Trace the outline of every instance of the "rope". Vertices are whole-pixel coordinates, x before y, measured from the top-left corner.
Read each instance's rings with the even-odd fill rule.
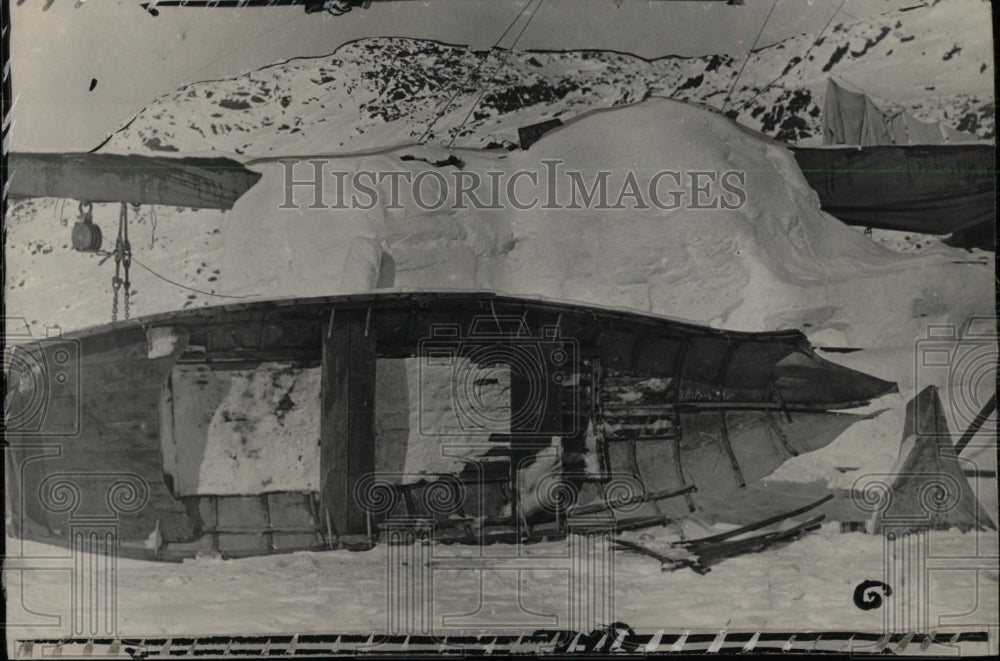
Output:
[[[124,250],[122,259],[124,278],[123,284],[124,290],[123,298],[124,308],[124,318],[129,320],[130,312],[130,269],[132,258],[131,248],[128,236],[128,227],[127,208],[124,202],[122,203],[121,212],[124,240]]]
[[[808,57],[822,36],[831,24],[833,20],[841,11],[841,9],[847,0],[841,0],[840,6],[837,9],[831,16],[801,59],[800,64],[799,82],[801,83],[802,76],[807,62],[808,62]],[[743,103],[736,111],[740,112],[764,93],[785,76],[783,72],[752,97]]]
[[[429,134],[433,127],[441,118],[464,87],[480,70],[492,51],[498,47],[500,43],[513,27],[531,4],[531,0],[529,0],[504,31],[489,50],[485,52],[479,63],[474,70],[468,74],[463,82],[446,102],[441,111],[437,113],[417,142],[422,144]]]
[[[883,96],[870,91],[846,79],[841,75],[831,73],[830,77],[838,79],[849,86],[857,89],[872,97],[886,102],[892,106],[899,108],[906,108],[903,104]]]
[[[68,225],[68,219],[63,218],[63,213],[65,209],[66,198],[60,198],[54,207],[54,211],[56,218],[60,224],[64,227]]]
[[[156,277],[168,283],[183,289],[208,296],[211,296],[219,298],[238,299],[250,298],[258,296],[257,294],[237,295],[228,295],[205,291],[194,288],[172,280],[160,274],[138,260],[133,258],[133,262],[143,268]]]
[[[544,0],[538,0],[537,5],[506,52],[499,65],[487,83],[481,90],[474,103],[451,139],[448,144],[449,149],[451,147],[483,97],[507,62],[514,48],[540,9]]]
[[[155,206],[150,206],[151,235],[150,248],[152,250],[155,244],[157,224],[157,216]]]
[[[119,296],[120,290],[124,286],[124,293],[125,319],[129,319],[130,305],[130,285],[129,270],[131,262],[131,249],[128,238],[127,229],[127,203],[121,202],[120,207],[118,233],[114,252],[109,254],[115,257],[115,273],[111,280],[113,293],[111,317],[112,322],[117,321],[118,316]],[[124,279],[120,276],[124,270]],[[81,211],[83,208],[83,202],[81,202]]]
[[[831,24],[834,18],[841,13],[846,0],[841,0],[841,2],[837,9],[824,26],[823,28],[804,55],[802,61],[802,67],[800,70],[799,81],[801,82],[802,77],[806,64],[807,59],[819,40]],[[850,15],[846,12],[842,12],[846,15]]]
[[[724,101],[724,103],[720,112],[724,112],[733,92],[741,77],[746,67],[769,20],[777,4],[777,0],[774,0],[770,9],[747,55]]]

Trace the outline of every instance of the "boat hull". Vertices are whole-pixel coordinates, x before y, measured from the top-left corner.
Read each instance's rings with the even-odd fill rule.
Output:
[[[211,550],[234,556],[371,543],[400,522],[437,528],[442,537],[478,542],[500,530],[531,539],[536,528],[567,530],[578,523],[621,528],[681,518],[698,509],[700,499],[722,500],[769,474],[790,457],[823,447],[862,416],[840,412],[894,391],[896,385],[831,363],[817,356],[799,331],[747,333],[718,330],[650,315],[485,293],[385,294],[271,301],[185,311],[130,320],[18,346],[11,355],[15,378],[9,395],[7,501],[15,535],[69,546],[84,526],[106,526],[122,553],[169,560]],[[276,466],[290,460],[284,475],[224,473]],[[209,380],[181,376],[199,369],[225,384],[215,396]],[[233,465],[209,458],[234,455]],[[241,416],[232,407],[249,401]]]

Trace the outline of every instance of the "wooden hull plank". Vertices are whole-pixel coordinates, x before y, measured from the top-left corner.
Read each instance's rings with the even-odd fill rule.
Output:
[[[362,477],[375,470],[375,410],[376,339],[372,332],[365,337],[365,316],[352,311],[336,314],[323,340],[323,352],[320,441],[321,453],[321,497],[323,521],[329,520],[333,533],[339,535],[367,534],[368,529],[367,513],[355,495],[355,489]]]

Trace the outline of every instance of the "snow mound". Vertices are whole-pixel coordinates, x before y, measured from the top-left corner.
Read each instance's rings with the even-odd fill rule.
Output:
[[[440,209],[421,210],[402,185],[399,209],[388,208],[388,183],[379,188],[382,202],[371,209],[311,209],[316,190],[298,185],[291,192],[291,209],[277,209],[285,198],[286,165],[260,165],[263,180],[236,204],[224,227],[223,286],[231,295],[300,296],[321,293],[350,293],[391,287],[484,289],[623,307],[749,331],[798,326],[823,342],[840,346],[880,346],[909,343],[928,322],[960,323],[970,314],[989,314],[992,282],[990,258],[947,248],[916,256],[894,253],[821,211],[814,191],[809,187],[788,150],[755,137],[719,115],[674,101],[655,100],[588,116],[546,136],[529,150],[504,155],[462,152],[462,175],[454,165],[435,168],[404,149],[375,156],[327,160],[324,181],[333,181],[336,173],[404,171],[416,177],[433,169],[446,180],[477,175],[485,183],[494,171],[506,182],[515,171],[535,176],[540,186],[516,187],[514,201],[504,189],[494,210],[455,209],[454,197]],[[694,209],[690,175],[700,171],[710,192],[698,199],[703,205],[713,194],[710,180],[728,172],[744,177],[745,202],[733,209],[721,208],[724,200],[733,206],[739,199],[722,191],[715,208]],[[568,173],[577,172],[588,190],[601,170],[608,173],[606,208],[568,208],[574,194]],[[665,200],[672,190],[684,197],[677,209],[660,209],[649,202],[650,181],[662,171],[677,172],[682,185],[661,178],[660,194]],[[621,196],[631,172],[643,199]],[[329,206],[342,199],[333,187],[326,187],[321,201]],[[312,176],[312,167],[303,163],[291,172],[297,181]],[[492,202],[483,183],[481,201]],[[514,208],[535,198],[532,208]]]
[[[285,164],[260,164],[263,178],[228,213],[157,208],[143,210],[132,230],[137,261],[157,274],[133,266],[132,315],[250,299],[361,292],[387,288],[482,289],[629,308],[730,328],[753,330],[798,327],[820,345],[873,347],[910,345],[928,323],[962,324],[967,317],[992,314],[993,256],[942,247],[913,256],[895,253],[823,212],[788,150],[762,140],[717,114],[673,101],[655,100],[589,115],[546,136],[529,150],[506,154],[460,151],[461,165],[432,166],[443,154],[415,148],[325,161],[323,201],[329,207],[337,201],[334,173],[405,171],[414,177],[433,171],[452,181],[457,173],[478,174],[485,188],[494,172],[506,183],[515,171],[533,172],[540,186],[514,187],[521,202],[540,195],[538,205],[516,209],[503,186],[491,209],[459,208],[451,201],[436,209],[421,209],[404,183],[393,206],[387,181],[378,186],[379,200],[371,209],[313,208],[315,190],[296,185],[287,201]],[[7,293],[10,313],[26,317],[39,333],[47,323],[72,328],[108,321],[112,264],[68,249],[68,228],[60,246],[48,215],[62,209],[37,201],[16,207],[9,228]],[[622,195],[631,171],[641,192],[660,171],[676,171],[682,186],[669,177],[660,179],[661,198],[677,192],[684,201],[677,209],[662,209]],[[588,189],[602,170],[607,172],[608,208],[570,208],[569,172],[577,172]],[[693,172],[715,173],[708,192],[738,208],[692,209],[691,178]],[[719,188],[720,178],[729,171],[741,176],[745,202]],[[95,205],[95,221],[112,233],[115,205]],[[547,180],[556,171],[555,208],[546,208]],[[296,180],[311,178],[312,166],[301,162],[292,172]]]

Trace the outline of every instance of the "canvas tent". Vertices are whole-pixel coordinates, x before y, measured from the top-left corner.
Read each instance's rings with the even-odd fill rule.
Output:
[[[995,525],[980,505],[965,476],[955,449],[936,386],[928,386],[908,403],[902,443],[898,460],[891,472],[894,477],[885,507],[876,512],[873,522],[873,532],[908,532],[925,529],[947,529],[955,526],[964,531],[996,529]]]
[[[822,209],[849,224],[886,229],[935,234],[963,233],[982,228],[986,231],[983,240],[973,244],[985,249],[993,249],[992,231],[995,215],[996,160],[993,145],[880,146],[863,148],[792,148],[797,162],[810,186],[818,193]]]
[[[822,209],[846,223],[865,227],[933,234],[952,234],[948,244],[967,248],[994,249],[995,196],[996,167],[994,145],[981,143],[975,135],[959,131],[941,122],[922,122],[906,111],[888,113],[879,108],[867,94],[846,89],[831,78],[828,83],[824,107],[822,148],[792,147],[796,159],[808,183],[818,193]]]
[[[972,134],[959,131],[941,122],[928,123],[917,119],[905,110],[891,113],[882,110],[864,93],[851,91],[838,84],[831,78],[828,82],[823,111],[823,145],[851,145],[864,147],[883,145],[921,145],[948,144],[979,141],[978,137]]]

